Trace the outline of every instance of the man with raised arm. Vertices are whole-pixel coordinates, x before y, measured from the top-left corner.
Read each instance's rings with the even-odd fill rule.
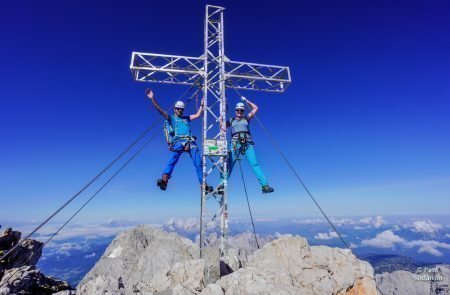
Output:
[[[200,152],[199,148],[195,141],[196,138],[192,135],[189,123],[192,121],[201,117],[203,109],[203,99],[197,113],[187,116],[183,115],[185,106],[183,101],[177,101],[174,105],[174,112],[171,116],[165,111],[161,107],[156,101],[152,90],[147,89],[146,94],[158,112],[166,119],[165,126],[165,133],[171,155],[168,163],[164,171],[161,179],[158,179],[157,184],[161,190],[166,190],[168,182],[177,163],[180,157],[184,152],[189,153],[195,167],[200,185],[202,185],[203,173]],[[207,193],[212,192],[213,188],[207,184],[205,188]]]

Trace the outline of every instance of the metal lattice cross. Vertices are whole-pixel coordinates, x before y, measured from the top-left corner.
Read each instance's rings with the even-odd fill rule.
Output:
[[[227,177],[223,178],[224,193],[219,195],[217,189],[221,181],[220,173],[227,175],[227,147],[226,116],[227,107],[226,88],[244,89],[271,92],[284,92],[291,81],[289,67],[231,61],[224,54],[224,34],[223,7],[207,5],[206,10],[204,32],[204,54],[199,57],[180,56],[137,52],[133,52],[130,68],[136,81],[189,85],[193,85],[201,81],[205,105],[203,117],[203,188],[201,194],[200,234],[200,256],[204,256],[204,250],[208,244],[207,233],[218,229],[220,233],[220,250],[223,256],[227,251],[228,225]],[[207,194],[204,189],[205,183],[216,184],[213,193]]]

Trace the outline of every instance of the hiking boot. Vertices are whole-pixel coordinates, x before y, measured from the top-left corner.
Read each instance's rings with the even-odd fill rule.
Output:
[[[223,195],[224,193],[224,185],[222,184],[218,186],[216,191],[217,193],[218,194]]]
[[[273,188],[268,185],[264,185],[263,187],[262,185],[262,193],[270,193],[274,192],[274,188]]]
[[[214,192],[213,191],[213,187],[207,184],[205,186],[205,192],[206,194]]]
[[[161,190],[166,190],[168,183],[168,181],[170,177],[168,174],[163,174],[162,179],[158,179],[157,182],[157,186],[160,187]]]

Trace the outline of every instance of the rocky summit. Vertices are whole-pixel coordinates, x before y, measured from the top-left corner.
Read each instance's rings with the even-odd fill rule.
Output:
[[[431,267],[418,267],[414,273],[401,270],[388,273],[377,274],[376,277],[377,284],[380,290],[384,294],[407,295],[421,295],[425,294],[434,295],[449,295],[450,293],[449,283],[450,277],[450,267],[447,265],[438,265]]]
[[[220,277],[216,280],[204,276],[205,260],[199,258],[199,249],[197,244],[172,232],[168,232],[148,226],[140,226],[117,235],[97,263],[74,290],[65,282],[43,275],[35,266],[41,255],[42,243],[32,240],[24,240],[22,244],[9,258],[7,262],[8,268],[0,273],[0,295],[22,294],[27,295],[45,295],[49,294],[68,295],[93,295],[98,294],[121,295],[164,295],[177,294],[186,295],[199,294],[203,295],[296,294],[373,295],[377,294],[390,295],[449,295],[450,266],[446,265],[436,265],[431,268],[419,266],[414,273],[402,270],[374,275],[374,270],[369,263],[356,258],[349,250],[324,246],[310,246],[305,238],[288,235],[258,239],[262,249],[257,249],[253,235],[245,233],[230,238],[230,248],[227,256],[221,258],[220,269]],[[213,246],[218,240],[216,235],[210,234],[208,238]]]
[[[74,294],[69,284],[51,277],[47,277],[38,270],[35,266],[39,259],[42,253],[42,243],[31,239],[27,239],[22,241],[20,246],[9,255],[2,264],[2,269],[0,272],[0,295],[14,295],[18,294],[27,295],[41,295],[54,294],[61,291],[66,291],[66,294]]]
[[[228,256],[222,258],[222,277],[214,283],[205,285],[204,268],[204,261],[198,257],[199,250],[197,244],[174,233],[169,233],[147,226],[140,226],[134,229],[124,232],[117,236],[94,267],[85,277],[77,287],[77,295],[104,294],[190,294],[214,295],[225,294],[362,294],[377,295],[373,269],[369,263],[359,260],[348,250],[323,246],[309,246],[307,240],[301,237],[284,236],[267,243],[264,247],[251,253],[237,249],[230,249]]]

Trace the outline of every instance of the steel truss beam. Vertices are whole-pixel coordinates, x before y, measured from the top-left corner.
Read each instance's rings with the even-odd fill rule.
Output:
[[[290,72],[288,67],[241,62],[229,61],[225,63],[227,87],[230,88],[253,90],[272,92],[284,92],[291,82],[290,76]]]
[[[149,53],[133,52],[130,67],[135,80],[141,82],[152,82],[176,84],[191,85],[204,76],[203,67],[204,59],[196,57],[180,56],[159,54]]]

